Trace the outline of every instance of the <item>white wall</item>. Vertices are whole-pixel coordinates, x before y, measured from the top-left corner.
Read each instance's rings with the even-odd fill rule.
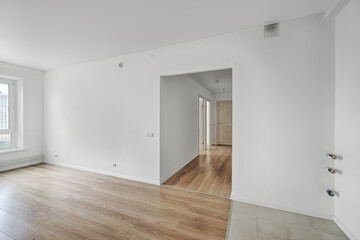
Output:
[[[19,111],[17,117],[19,121],[17,128],[23,139],[21,149],[14,151],[13,150],[2,152],[0,150],[0,171],[14,168],[41,162],[43,159],[43,72],[36,70],[11,64],[2,62],[0,62],[0,75],[20,79],[18,83],[18,106]],[[20,105],[22,105],[22,113],[21,109]]]
[[[333,213],[333,200],[323,193],[325,188],[333,186],[334,182],[331,175],[326,172],[326,165],[325,154],[334,149],[334,41],[333,22],[323,21],[321,15],[280,23],[280,38],[261,39],[262,32],[256,29],[249,30],[247,34],[240,35],[236,40],[239,45],[235,59],[238,66],[233,72],[233,121],[234,125],[233,148],[233,197],[239,200],[307,214],[331,218]]]
[[[173,46],[55,70],[47,72],[45,78],[45,152],[48,161],[112,173],[120,174],[152,182],[160,182],[160,76],[229,68],[233,70],[233,199],[319,216],[331,217],[333,212],[333,200],[324,195],[324,188],[333,186],[333,178],[326,173],[324,155],[334,150],[334,58],[333,23],[324,21],[321,14],[280,23],[280,37],[264,39],[262,26],[234,33]],[[146,132],[155,132],[155,138],[146,138]],[[112,162],[117,162],[119,167],[113,171]],[[118,62],[124,62],[124,68],[117,68]],[[60,154],[58,160],[53,157],[54,153]]]
[[[360,148],[360,69],[360,1],[356,0],[352,0],[340,13],[336,19],[336,126],[336,137],[335,139],[336,153],[343,156],[343,160],[336,161],[336,168],[343,172],[340,174],[336,175],[336,183],[335,190],[339,192],[339,197],[335,199],[335,219],[343,229],[353,239],[360,239],[360,160],[359,152]]]
[[[232,92],[222,92],[218,93],[215,93],[214,95],[214,99],[215,101],[228,100],[232,100]]]
[[[47,72],[45,76],[45,146],[46,160],[54,163],[86,169],[153,183],[159,183],[159,140],[160,78],[156,74],[150,54],[136,54],[131,56],[127,56],[99,61]],[[124,61],[124,68],[117,67],[120,61]],[[153,138],[147,137],[147,133],[155,133]],[[114,163],[118,164],[116,168],[112,167]]]
[[[199,108],[198,104],[199,96],[205,97],[212,102],[213,94],[189,77],[185,75],[178,75],[180,76],[162,77],[160,84],[160,96],[161,102],[160,115],[160,178],[161,182],[165,181],[170,177],[199,155],[199,142],[198,138],[199,126],[198,114]]]

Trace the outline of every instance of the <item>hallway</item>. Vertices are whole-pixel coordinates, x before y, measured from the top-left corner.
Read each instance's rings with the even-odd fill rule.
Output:
[[[212,146],[211,149],[205,151],[166,181],[163,185],[169,185],[213,194],[228,197],[230,197],[231,193],[232,165],[232,146]]]

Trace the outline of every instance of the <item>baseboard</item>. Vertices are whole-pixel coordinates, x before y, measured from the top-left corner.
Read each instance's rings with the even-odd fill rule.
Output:
[[[301,214],[304,215],[315,217],[331,220],[333,220],[333,215],[326,215],[319,213],[310,212],[304,211],[297,209],[284,208],[279,206],[269,204],[265,204],[261,202],[251,201],[246,200],[244,199],[240,199],[233,196],[232,197],[231,199],[235,201],[239,201],[242,202],[259,206],[271,208],[279,210],[284,211]]]
[[[18,168],[24,167],[41,163],[44,161],[44,155],[35,155],[37,156],[32,156],[28,157],[15,159],[3,161],[0,162],[0,172]]]
[[[85,171],[88,172],[100,174],[104,175],[111,176],[124,179],[140,182],[156,185],[160,185],[160,182],[151,180],[144,179],[136,177],[124,175],[122,174],[114,173],[88,168],[72,165],[61,163],[53,161],[45,161],[45,163],[51,164],[68,168]]]
[[[348,236],[350,240],[358,240],[345,226],[335,215],[333,218],[334,221],[339,227],[347,236],[347,238]]]

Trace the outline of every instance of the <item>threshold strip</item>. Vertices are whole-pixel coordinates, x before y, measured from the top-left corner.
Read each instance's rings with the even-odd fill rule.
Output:
[[[212,196],[218,197],[226,199],[230,199],[231,201],[230,197],[214,194],[200,191],[191,189],[184,188],[176,186],[168,185],[160,185],[163,187],[176,188],[174,189],[184,190],[192,192],[199,193]]]

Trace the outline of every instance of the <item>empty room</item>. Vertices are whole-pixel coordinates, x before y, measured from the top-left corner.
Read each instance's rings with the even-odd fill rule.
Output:
[[[0,240],[164,240],[360,240],[360,78],[360,0],[197,0],[193,1],[137,0],[0,0]]]

